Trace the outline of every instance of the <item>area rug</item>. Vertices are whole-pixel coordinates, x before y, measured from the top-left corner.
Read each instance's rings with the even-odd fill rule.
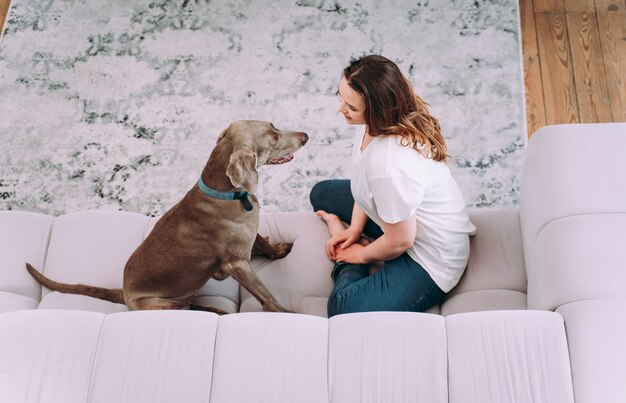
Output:
[[[450,167],[470,207],[511,207],[517,205],[521,159],[526,142],[518,8],[518,0],[356,1],[322,0],[132,0],[13,0],[0,46],[0,208],[55,214],[90,209],[114,209],[158,216],[179,200],[196,182],[221,130],[236,119],[270,120],[279,128],[307,131],[311,140],[288,165],[261,167],[259,193],[263,211],[310,211],[308,195],[313,184],[324,179],[348,177],[353,141],[362,134],[363,126],[348,126],[338,112],[336,92],[342,69],[352,59],[368,54],[381,54],[395,61],[439,119],[450,148]]]

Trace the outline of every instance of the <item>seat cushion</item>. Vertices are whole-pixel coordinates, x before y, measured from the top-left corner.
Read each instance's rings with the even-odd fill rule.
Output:
[[[450,297],[442,304],[440,313],[445,316],[459,313],[483,311],[504,310],[521,310],[526,309],[527,303],[527,298],[526,294],[518,291],[493,289],[495,290],[482,290],[459,293]]]

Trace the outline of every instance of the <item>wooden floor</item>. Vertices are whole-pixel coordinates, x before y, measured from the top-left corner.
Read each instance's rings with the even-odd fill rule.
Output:
[[[626,122],[626,0],[520,0],[520,9],[522,28],[522,42],[524,58],[524,77],[526,92],[527,119],[529,136],[537,129],[548,124],[569,123]]]
[[[10,4],[10,0],[0,0],[0,31],[3,29],[4,23],[6,19],[8,10]]]
[[[520,7],[528,133],[529,137],[539,128],[549,124],[568,123],[626,122],[626,0],[520,0]],[[5,21],[10,0],[0,0],[0,29]]]

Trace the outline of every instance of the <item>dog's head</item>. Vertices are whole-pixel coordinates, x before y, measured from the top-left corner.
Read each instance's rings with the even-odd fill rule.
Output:
[[[308,134],[301,132],[278,130],[271,122],[252,120],[242,120],[230,124],[228,128],[223,131],[218,138],[218,146],[230,145],[232,150],[226,174],[234,186],[252,193],[256,192],[258,181],[258,167],[267,164],[281,164],[291,161],[294,153],[308,141]]]

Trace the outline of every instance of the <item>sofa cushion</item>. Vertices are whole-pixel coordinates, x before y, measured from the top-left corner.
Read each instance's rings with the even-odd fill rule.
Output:
[[[88,401],[89,384],[99,339],[100,331],[104,315],[99,313],[66,310],[52,311],[25,310],[0,314],[0,402],[83,402]]]
[[[209,401],[213,368],[214,349],[218,323],[217,315],[204,312],[178,311],[141,311],[107,315],[103,322],[98,348],[93,369],[89,402],[186,402]]]
[[[191,401],[299,402],[394,401],[463,402],[510,401],[574,402],[563,318],[558,313],[539,311],[509,311],[466,313],[447,316],[402,312],[376,312],[340,315],[329,319],[308,315],[276,313],[247,313],[222,316],[201,312],[177,311],[147,311],[112,314],[67,310],[25,310],[0,314],[0,401],[118,402]],[[623,326],[609,323],[617,312],[618,323],[625,306],[623,302],[606,301],[617,307],[601,320],[594,320],[597,310],[608,306],[593,306],[586,311],[575,309],[565,312],[574,325],[568,331],[573,343],[573,364],[580,376],[588,376],[587,371],[595,371],[588,382],[581,379],[580,388],[588,388],[579,401],[612,401],[610,392],[594,393],[594,385],[617,392],[612,383],[624,377],[623,352],[619,347],[625,334]],[[605,359],[611,364],[608,370],[615,370],[606,384],[598,381],[607,371],[600,366]],[[596,340],[618,346],[617,350],[591,344]],[[586,323],[599,326],[595,329],[584,329]]]
[[[281,259],[273,260],[257,256],[253,257],[252,263],[259,277],[282,305],[287,309],[295,312],[327,317],[326,304],[333,287],[333,283],[330,274],[334,263],[328,259],[325,250],[325,245],[329,238],[329,233],[326,224],[312,212],[283,212],[262,214],[259,229],[260,235],[269,236],[271,243],[282,242],[289,242],[294,244],[290,254]],[[241,288],[241,312],[260,311],[261,307],[257,300],[247,291]]]
[[[459,313],[498,310],[522,310],[527,308],[527,294],[517,291],[493,289],[495,290],[479,290],[460,293],[447,298],[441,306],[440,314],[446,316]]]
[[[45,260],[53,217],[41,214],[15,211],[0,211],[0,255],[2,259],[0,266],[0,312],[6,312],[19,309],[30,309],[36,307],[41,298],[41,286],[26,270],[25,265],[26,261],[41,268]]]
[[[211,402],[268,402],[277,403],[308,402],[315,403],[328,401],[328,319],[313,316],[279,313],[244,313],[220,317],[215,350],[214,371],[211,394]]]
[[[445,315],[474,311],[500,309],[526,309],[526,291],[527,283],[522,248],[518,210],[508,209],[469,209],[471,222],[477,227],[476,234],[470,238],[471,245],[469,261],[466,269],[458,284],[448,294],[446,300],[442,305],[441,312]]]
[[[82,295],[74,294],[66,294],[58,292],[49,292],[43,299],[40,304],[35,308],[40,309],[66,309],[97,312],[106,313],[114,313],[128,311],[127,305],[114,303],[103,300]]]
[[[607,298],[575,302],[560,306],[557,310],[565,319],[575,396],[577,403],[594,403],[598,402],[609,403],[623,403],[626,392],[626,342],[626,298]]]
[[[24,296],[23,295],[11,292],[0,291],[0,313],[13,311],[25,309],[36,309],[39,303],[38,299]]]
[[[624,286],[626,282],[626,212],[619,214],[585,214],[554,220],[547,224],[538,235],[534,251],[530,257],[532,269],[528,271],[529,290],[528,294],[529,308],[553,310],[561,305],[577,301],[600,298],[626,297],[626,290]]]
[[[330,319],[329,338],[329,385],[331,402],[448,402],[446,336],[445,320],[442,316],[422,313],[382,312],[371,312],[335,316]]]
[[[614,270],[615,264],[603,265],[609,260],[617,262],[624,257],[624,233],[615,230],[623,227],[626,210],[626,160],[623,156],[626,145],[626,123],[602,124],[580,124],[548,126],[540,129],[531,137],[526,150],[520,190],[520,216],[525,260],[528,279],[528,308],[554,309],[558,304],[570,302],[579,297],[573,291],[574,281],[579,280],[596,296],[615,296],[616,287],[623,283],[623,276]],[[553,276],[553,263],[568,261],[570,275],[594,270],[594,275],[567,280],[565,268],[557,268]],[[599,253],[602,249],[602,241],[614,248],[611,253],[603,257]],[[613,227],[601,218],[605,215],[612,220],[620,220],[620,224]],[[607,286],[606,294],[598,288],[593,279],[597,279]],[[556,291],[564,279],[567,283],[563,294]],[[602,265],[593,264],[596,257],[600,259]],[[620,243],[610,238],[618,234]],[[558,293],[553,297],[548,294],[554,291]],[[557,247],[553,255],[550,247]],[[596,218],[604,222],[593,223]],[[571,240],[578,243],[566,245]],[[566,221],[577,218],[581,221]],[[574,257],[584,257],[578,261]]]
[[[138,214],[114,211],[84,211],[59,216],[54,220],[47,257],[42,272],[53,280],[71,283],[79,283],[110,288],[122,288],[124,266],[128,258],[141,242],[148,222],[148,217]],[[43,289],[42,307],[53,308],[64,308],[66,300],[69,306],[77,306],[70,303],[76,299],[68,295]],[[105,307],[104,312],[117,312],[120,308],[111,303],[93,305],[89,307]],[[48,300],[49,293],[55,295]],[[42,267],[35,267],[41,271]]]
[[[521,310],[466,313],[446,316],[447,337],[448,341],[449,389],[451,403],[484,402],[574,402],[569,359],[563,319],[559,314],[551,312]]]

